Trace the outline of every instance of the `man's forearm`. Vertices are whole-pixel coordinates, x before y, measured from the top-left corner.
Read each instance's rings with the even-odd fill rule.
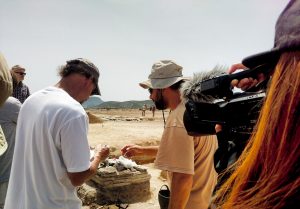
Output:
[[[102,160],[100,157],[95,157],[91,163],[89,169],[85,171],[76,173],[68,173],[68,175],[70,179],[73,186],[79,186],[81,185],[87,180],[91,177],[96,174],[97,170],[99,165]]]
[[[185,208],[189,198],[192,187],[193,181],[193,175],[180,173],[173,173],[171,185],[171,193],[169,205],[168,209],[183,209]]]
[[[149,147],[144,147],[144,155],[154,157],[156,157],[158,150],[158,146],[147,146]]]
[[[99,164],[104,160],[99,157],[94,157],[94,158],[90,165],[90,170],[89,168],[90,172],[90,176],[91,176],[97,173],[97,172],[99,165]],[[89,178],[88,176],[87,178]]]

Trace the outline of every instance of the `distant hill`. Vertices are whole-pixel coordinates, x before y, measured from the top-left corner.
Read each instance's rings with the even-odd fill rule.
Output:
[[[99,105],[103,103],[103,100],[99,97],[101,96],[95,95],[91,95],[93,96],[89,96],[91,97],[81,105],[85,108],[91,108]]]
[[[146,104],[148,108],[149,107],[153,106],[154,104],[152,100],[148,100],[138,101],[133,100],[131,101],[118,102],[116,101],[110,101],[104,102],[98,105],[93,107],[94,108],[101,108],[118,109],[137,109],[142,108],[143,105]]]

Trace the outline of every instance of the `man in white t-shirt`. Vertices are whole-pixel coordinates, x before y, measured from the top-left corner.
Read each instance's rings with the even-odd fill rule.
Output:
[[[109,153],[108,148],[98,146],[92,161],[90,163],[90,151],[87,137],[88,127],[88,118],[83,108],[80,103],[88,99],[91,94],[100,94],[98,84],[99,72],[97,67],[88,60],[79,58],[74,60],[69,61],[59,69],[59,73],[61,80],[54,86],[48,87],[33,94],[25,101],[21,108],[18,119],[18,124],[16,132],[15,148],[8,188],[4,209],[81,209],[82,204],[76,193],[76,187],[82,184],[93,175],[96,173],[99,163],[107,157]]]
[[[186,108],[182,102],[179,89],[181,85],[186,79],[182,75],[182,67],[170,60],[161,60],[153,65],[149,80],[140,83],[140,86],[149,90],[150,94],[150,99],[154,101],[156,108],[160,110],[170,109],[171,111],[165,125],[165,127],[159,147],[155,146],[143,147],[135,145],[129,145],[122,148],[122,154],[128,157],[140,155],[149,155],[156,156],[155,167],[168,172],[168,180],[171,191],[169,205],[168,209],[207,209],[210,202],[212,193],[217,181],[217,174],[214,168],[214,164],[213,160],[214,154],[218,146],[216,136],[193,137],[188,135],[183,122],[183,115]]]

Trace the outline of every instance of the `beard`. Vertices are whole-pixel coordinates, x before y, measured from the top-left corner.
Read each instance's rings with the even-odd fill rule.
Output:
[[[165,110],[167,108],[165,103],[163,102],[165,101],[160,101],[162,100],[158,101],[154,101],[155,105],[158,110]]]
[[[153,101],[155,105],[158,110],[163,110],[167,109],[167,105],[163,98],[162,94],[162,90],[160,90],[160,91],[155,101],[154,99]]]

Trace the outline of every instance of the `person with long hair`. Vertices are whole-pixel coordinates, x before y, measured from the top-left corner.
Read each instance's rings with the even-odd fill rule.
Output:
[[[270,51],[249,57],[243,60],[243,64],[247,67],[252,67],[264,63],[273,63],[275,66],[264,104],[260,114],[256,128],[244,151],[238,160],[227,172],[233,172],[227,180],[216,193],[213,204],[216,208],[229,209],[260,209],[299,208],[300,194],[300,88],[300,19],[299,15],[300,9],[300,0],[291,0],[278,19],[276,26],[275,47]]]

